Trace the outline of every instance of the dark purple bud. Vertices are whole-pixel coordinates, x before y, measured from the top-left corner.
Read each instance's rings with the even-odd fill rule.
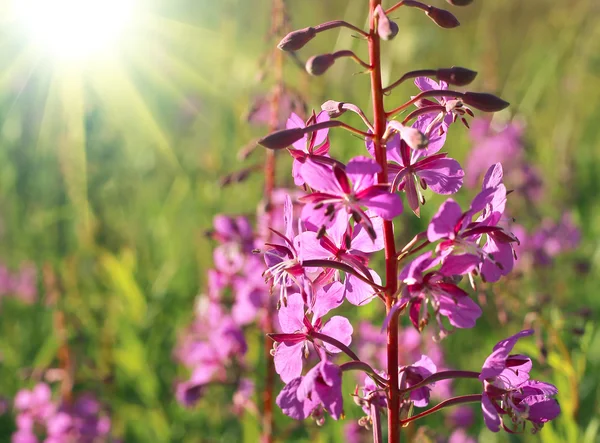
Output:
[[[314,76],[322,75],[324,73],[334,64],[335,60],[335,56],[330,53],[314,56],[307,60],[305,68],[308,73]]]
[[[473,1],[474,0],[446,0],[448,3],[454,6],[466,6],[470,5]]]
[[[492,94],[484,93],[466,92],[463,96],[462,101],[467,105],[479,110],[486,112],[495,112],[500,111],[508,107],[509,103]]]
[[[343,109],[343,103],[332,100],[329,100],[322,104],[321,109],[326,112],[330,118],[339,118],[342,114],[346,112],[346,109]]]
[[[449,11],[434,7],[429,5],[429,10],[425,13],[439,26],[443,28],[449,29],[457,27],[461,24],[456,17],[451,13]]]
[[[291,52],[299,50],[315,37],[317,33],[315,28],[311,27],[301,29],[291,32],[283,38],[280,42],[277,47],[281,50]]]
[[[270,134],[258,140],[258,144],[266,148],[275,150],[284,149],[291,145],[297,141],[303,138],[304,134],[303,128],[294,128],[290,129],[286,129],[277,131]]]
[[[459,67],[454,67],[450,68],[446,68],[438,69],[436,75],[438,79],[444,81],[449,84],[459,86],[464,86],[469,84],[477,77],[477,72],[465,68]]]

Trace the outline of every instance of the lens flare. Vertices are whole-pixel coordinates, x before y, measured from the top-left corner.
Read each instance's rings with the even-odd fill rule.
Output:
[[[123,33],[132,22],[134,7],[134,0],[13,0],[14,11],[17,19],[28,31],[36,44],[60,58],[77,59],[115,50]]]

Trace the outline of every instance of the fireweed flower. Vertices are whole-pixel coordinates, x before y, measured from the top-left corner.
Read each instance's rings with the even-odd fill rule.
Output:
[[[489,169],[484,180],[482,191],[475,197],[469,210],[463,213],[459,205],[453,199],[448,199],[440,208],[429,224],[427,232],[427,237],[430,242],[442,241],[437,245],[436,250],[443,258],[444,275],[455,274],[466,274],[478,269],[486,281],[494,282],[511,271],[514,263],[514,253],[511,243],[519,242],[517,238],[511,233],[498,225],[502,218],[506,201],[506,189],[502,183],[502,165],[496,164]],[[482,213],[476,221],[472,221],[473,216],[478,213]],[[485,244],[480,244],[485,234]]]
[[[364,208],[368,209],[385,220],[391,220],[402,212],[402,202],[398,196],[389,192],[389,184],[376,184],[375,179],[381,168],[375,161],[366,157],[360,156],[350,160],[344,170],[335,164],[332,168],[312,162],[311,167],[303,170],[303,176],[307,185],[316,191],[301,198],[301,202],[307,203],[302,212],[302,219],[318,227],[324,226],[328,227],[332,224],[338,211],[344,211],[348,220],[350,216],[357,222],[363,224],[372,240],[376,237],[372,223]]]
[[[418,257],[408,264],[401,272],[399,278],[405,285],[403,289],[401,303],[409,303],[409,316],[416,329],[421,330],[429,323],[429,315],[428,304],[432,308],[437,325],[439,339],[448,334],[439,316],[447,317],[451,325],[458,328],[472,328],[482,312],[478,305],[469,297],[468,293],[452,282],[449,275],[445,275],[440,271],[431,270],[441,262],[441,257],[433,257],[432,253],[428,252]]]
[[[467,128],[468,124],[464,114],[474,117],[472,111],[459,99],[453,98],[439,97],[435,99],[439,104],[444,107],[444,111],[439,111],[438,115],[430,123],[430,128],[424,133],[432,133],[435,129],[441,134],[447,132],[449,126],[459,118]],[[419,77],[414,80],[416,86],[423,92],[433,90],[448,90],[448,84],[443,81],[438,82],[426,77]],[[416,105],[421,108],[431,106],[436,106],[436,103],[427,99],[421,99]]]
[[[284,214],[285,234],[277,231],[273,231],[283,242],[283,244],[271,243],[265,243],[264,259],[268,269],[262,274],[267,282],[271,282],[273,288],[279,287],[279,303],[285,305],[287,302],[287,297],[288,291],[291,286],[296,285],[305,299],[310,291],[310,281],[307,277],[298,255],[299,244],[294,234],[293,223],[293,206],[289,196],[285,199],[284,210]]]
[[[18,392],[13,405],[18,413],[16,419],[17,430],[12,434],[12,441],[19,443],[39,443],[41,435],[45,435],[43,441],[49,443],[60,443],[68,441],[75,441],[83,443],[90,443],[107,438],[111,427],[111,423],[102,406],[92,394],[86,393],[81,395],[70,405],[60,403],[53,400],[50,388],[46,383],[40,383],[30,391],[25,389]]]
[[[301,260],[324,259],[339,261],[352,267],[358,272],[368,278],[370,276],[377,285],[381,282],[380,277],[372,270],[367,267],[369,254],[383,249],[383,223],[380,217],[367,213],[375,233],[375,239],[371,239],[363,225],[357,224],[349,224],[345,216],[336,216],[332,224],[323,235],[310,231],[303,232],[300,236],[300,254]],[[345,276],[346,297],[349,302],[355,305],[361,305],[371,300],[374,295],[374,290],[370,285],[349,274]],[[327,270],[325,274],[317,279],[335,277],[334,272]]]
[[[426,203],[421,191],[430,188],[435,194],[447,195],[455,193],[462,187],[464,172],[457,161],[447,157],[447,153],[439,153],[445,142],[446,134],[433,133],[429,138],[429,143],[425,149],[411,149],[407,143],[397,133],[387,141],[386,146],[388,165],[388,175],[392,190],[405,192],[409,206],[418,217],[420,214],[420,205]],[[433,118],[429,116],[423,116],[414,123],[413,127],[424,133],[431,124]],[[367,148],[374,157],[373,143],[369,140],[367,144]]]
[[[312,307],[312,322],[306,315],[304,302],[298,292],[289,296],[287,306],[282,306],[277,312],[282,334],[271,334],[271,338],[277,343],[274,354],[275,369],[285,383],[289,382],[302,373],[303,357],[308,357],[308,343],[312,341],[311,332],[318,332],[336,339],[345,345],[349,345],[352,340],[353,329],[350,323],[344,316],[333,316],[326,323],[321,319],[331,310],[339,306],[343,301],[343,295],[344,289],[342,284],[337,281],[316,292],[315,302]],[[327,343],[322,344],[329,353],[337,353],[341,352],[338,348]],[[314,347],[321,346],[313,342]]]
[[[303,420],[312,415],[320,425],[324,423],[323,409],[328,412],[331,417],[337,420],[343,417],[342,376],[342,372],[340,368],[327,360],[325,355],[321,354],[322,360],[303,377],[294,378],[285,386],[276,399],[277,405],[282,409],[283,413],[294,419]]]
[[[328,137],[328,127],[320,130],[305,134],[303,138],[293,144],[293,149],[287,149],[294,159],[292,169],[292,175],[297,186],[301,186],[305,183],[302,173],[303,167],[312,167],[306,161],[310,159],[316,162],[322,161],[322,157],[328,157],[328,153],[330,145]],[[287,122],[286,129],[299,128],[304,128],[307,126],[328,121],[331,119],[327,113],[323,111],[316,115],[313,113],[306,123],[296,114],[292,113]]]
[[[509,432],[520,431],[524,430],[526,421],[530,421],[533,425],[533,432],[537,432],[547,422],[557,417],[560,412],[560,407],[554,397],[558,392],[555,386],[544,382],[530,380],[529,373],[532,367],[531,359],[523,355],[516,355],[510,354],[514,346],[519,339],[533,334],[533,330],[524,330],[498,343],[494,348],[492,353],[485,361],[479,378],[483,384],[482,408],[485,422],[487,427],[494,432],[498,432],[501,426]],[[506,415],[510,419],[507,425]]]
[[[232,318],[224,312],[219,302],[203,297],[198,302],[196,319],[184,336],[180,340],[175,352],[175,358],[192,371],[190,379],[179,384],[176,389],[176,398],[185,406],[192,406],[201,396],[204,390],[204,386],[215,380],[223,380],[226,375],[225,370],[234,359],[238,360],[242,359],[247,349],[246,343],[242,331]]]
[[[234,217],[230,217],[222,215],[218,215],[214,217],[213,225],[214,229],[210,235],[222,244],[214,249],[213,255],[215,266],[219,271],[230,274],[236,273],[243,265],[246,257],[255,248],[253,231],[250,222],[247,218],[242,216]]]
[[[400,379],[400,385],[409,388],[421,382],[430,376],[437,372],[437,367],[429,357],[422,355],[420,359],[415,363],[409,366],[400,367],[398,372]],[[436,385],[432,383],[433,384],[411,391],[410,399],[416,407],[424,407],[428,405],[430,396],[431,388]]]

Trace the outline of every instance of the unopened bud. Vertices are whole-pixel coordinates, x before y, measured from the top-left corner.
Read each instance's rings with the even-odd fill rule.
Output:
[[[258,140],[258,144],[266,148],[274,150],[284,149],[291,145],[297,141],[303,138],[304,134],[303,128],[294,128],[290,129],[286,129],[277,131],[270,134]]]
[[[436,75],[438,79],[444,81],[449,84],[459,86],[464,86],[469,84],[477,77],[477,72],[465,68],[459,67],[454,67],[450,68],[446,68],[438,69]]]
[[[329,100],[321,105],[321,109],[328,114],[330,118],[337,118],[346,112],[346,109],[343,109],[343,103],[332,100]]]
[[[397,24],[389,19],[385,13],[380,5],[378,5],[375,10],[378,18],[378,22],[377,31],[380,38],[387,41],[393,39],[397,34],[399,30]]]
[[[281,40],[277,47],[281,50],[291,52],[299,50],[303,47],[311,40],[315,37],[317,33],[314,27],[308,27],[294,31],[292,31]]]
[[[399,30],[397,23],[386,18],[386,20],[380,20],[378,24],[378,34],[380,38],[387,41],[391,40],[398,34]]]
[[[438,8],[429,5],[428,11],[426,13],[437,25],[443,28],[449,29],[457,27],[461,24],[456,17],[451,13],[449,11]]]
[[[416,150],[423,149],[427,148],[429,141],[428,139],[422,132],[415,128],[402,125],[400,122],[395,121],[391,121],[389,124],[391,128],[399,133],[401,137],[407,144],[411,149]]]
[[[454,6],[466,6],[470,5],[473,1],[474,0],[447,0],[448,3]]]
[[[335,56],[330,53],[310,57],[308,60],[305,67],[308,73],[314,76],[322,75],[324,73],[334,64],[335,60]]]
[[[500,111],[504,109],[509,106],[509,103],[492,94],[485,93],[465,92],[462,99],[465,104],[479,110],[486,112],[495,112]]]

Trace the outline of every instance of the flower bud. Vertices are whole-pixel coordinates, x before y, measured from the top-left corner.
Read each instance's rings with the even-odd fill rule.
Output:
[[[307,60],[305,68],[308,73],[314,76],[322,75],[324,73],[334,64],[335,60],[335,56],[330,53],[314,56]]]
[[[317,33],[314,27],[308,27],[294,31],[292,31],[281,40],[277,47],[281,50],[291,52],[299,50],[303,47],[311,40],[315,37]]]
[[[411,149],[416,150],[423,149],[427,148],[429,141],[428,139],[422,132],[415,128],[402,125],[399,121],[391,121],[389,124],[390,127],[399,133],[401,137],[407,144]]]
[[[459,86],[464,86],[470,84],[474,80],[477,75],[477,72],[464,68],[460,67],[452,67],[450,68],[446,68],[438,69],[436,75],[438,79],[444,81],[449,84]]]
[[[270,134],[258,140],[258,144],[266,148],[276,150],[282,149],[286,148],[294,143],[299,140],[303,138],[304,134],[304,128],[293,128],[291,129],[286,129],[277,131]]]
[[[462,99],[465,104],[479,110],[486,112],[495,112],[500,111],[504,109],[509,106],[509,103],[492,94],[485,93],[465,92]]]
[[[473,1],[474,0],[447,0],[448,3],[454,6],[466,6],[470,5]]]
[[[398,26],[396,22],[389,20],[387,17],[383,20],[379,19],[378,26],[378,34],[380,38],[387,41],[391,40],[398,34],[399,30]]]
[[[378,18],[377,31],[380,38],[387,41],[392,40],[397,34],[399,30],[397,24],[389,19],[379,4],[376,9],[376,13]]]
[[[321,109],[328,114],[330,118],[337,118],[346,112],[346,109],[343,109],[343,103],[332,100],[329,100],[321,105]]]
[[[443,28],[449,29],[454,28],[459,26],[460,24],[457,18],[453,14],[446,10],[430,6],[426,14],[439,26]]]

